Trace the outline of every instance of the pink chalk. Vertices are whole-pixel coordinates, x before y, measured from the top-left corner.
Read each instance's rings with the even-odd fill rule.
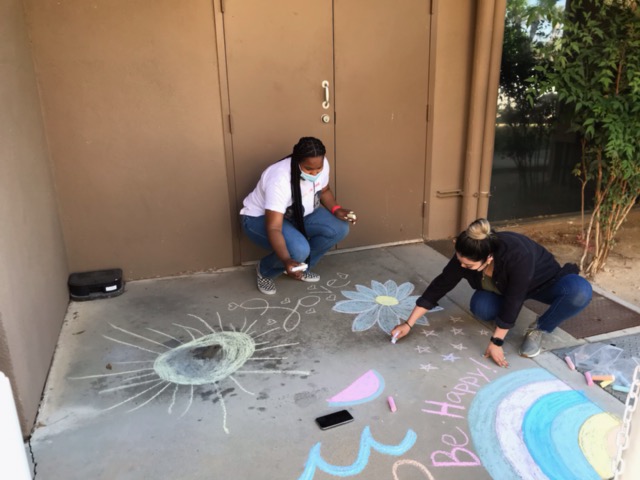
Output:
[[[571,370],[575,370],[575,366],[570,357],[569,356],[565,356],[564,359],[568,366]]]
[[[586,371],[584,375],[588,386],[593,386],[593,380],[590,372]]]
[[[391,412],[396,412],[397,409],[393,397],[389,396],[387,399]]]

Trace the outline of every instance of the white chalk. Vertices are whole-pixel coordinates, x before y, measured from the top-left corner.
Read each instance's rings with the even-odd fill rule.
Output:
[[[302,263],[297,266],[293,267],[291,270],[292,272],[305,271],[307,270],[308,266],[306,263]]]
[[[397,409],[396,406],[395,402],[392,396],[389,396],[387,399],[391,412],[396,412]]]
[[[396,344],[398,335],[398,332],[396,332],[393,336],[392,340],[391,338],[391,343],[394,344]]]

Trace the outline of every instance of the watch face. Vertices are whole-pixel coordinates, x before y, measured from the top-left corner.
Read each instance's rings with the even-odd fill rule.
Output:
[[[491,341],[497,346],[502,346],[504,342],[504,340],[499,338],[491,337]]]

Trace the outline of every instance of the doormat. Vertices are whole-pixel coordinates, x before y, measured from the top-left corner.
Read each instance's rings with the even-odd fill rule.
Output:
[[[621,305],[614,301],[594,292],[592,300],[588,306],[578,315],[562,323],[561,328],[576,338],[583,338],[633,327],[640,326],[640,314]],[[426,244],[446,257],[451,258],[455,252],[454,245],[451,239],[427,241]],[[545,312],[548,306],[534,300],[526,300],[525,306],[539,315]]]
[[[576,338],[584,338],[607,333],[637,326],[640,326],[640,314],[621,305],[614,301],[594,292],[592,300],[588,306],[581,312],[577,315],[563,322],[559,327]],[[549,306],[534,300],[527,300],[524,305],[539,315],[543,314]]]

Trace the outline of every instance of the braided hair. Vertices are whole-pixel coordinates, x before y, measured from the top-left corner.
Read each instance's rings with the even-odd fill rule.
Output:
[[[459,234],[455,243],[455,249],[460,255],[473,261],[485,261],[489,255],[493,253],[497,250],[499,241],[495,231],[491,226],[488,220],[481,218],[471,223],[466,230]]]
[[[326,151],[325,147],[319,139],[312,137],[302,137],[294,147],[291,156],[291,181],[293,222],[297,229],[306,237],[307,237],[304,225],[304,211],[300,186],[300,170],[299,165],[305,158],[321,156],[325,155]]]

